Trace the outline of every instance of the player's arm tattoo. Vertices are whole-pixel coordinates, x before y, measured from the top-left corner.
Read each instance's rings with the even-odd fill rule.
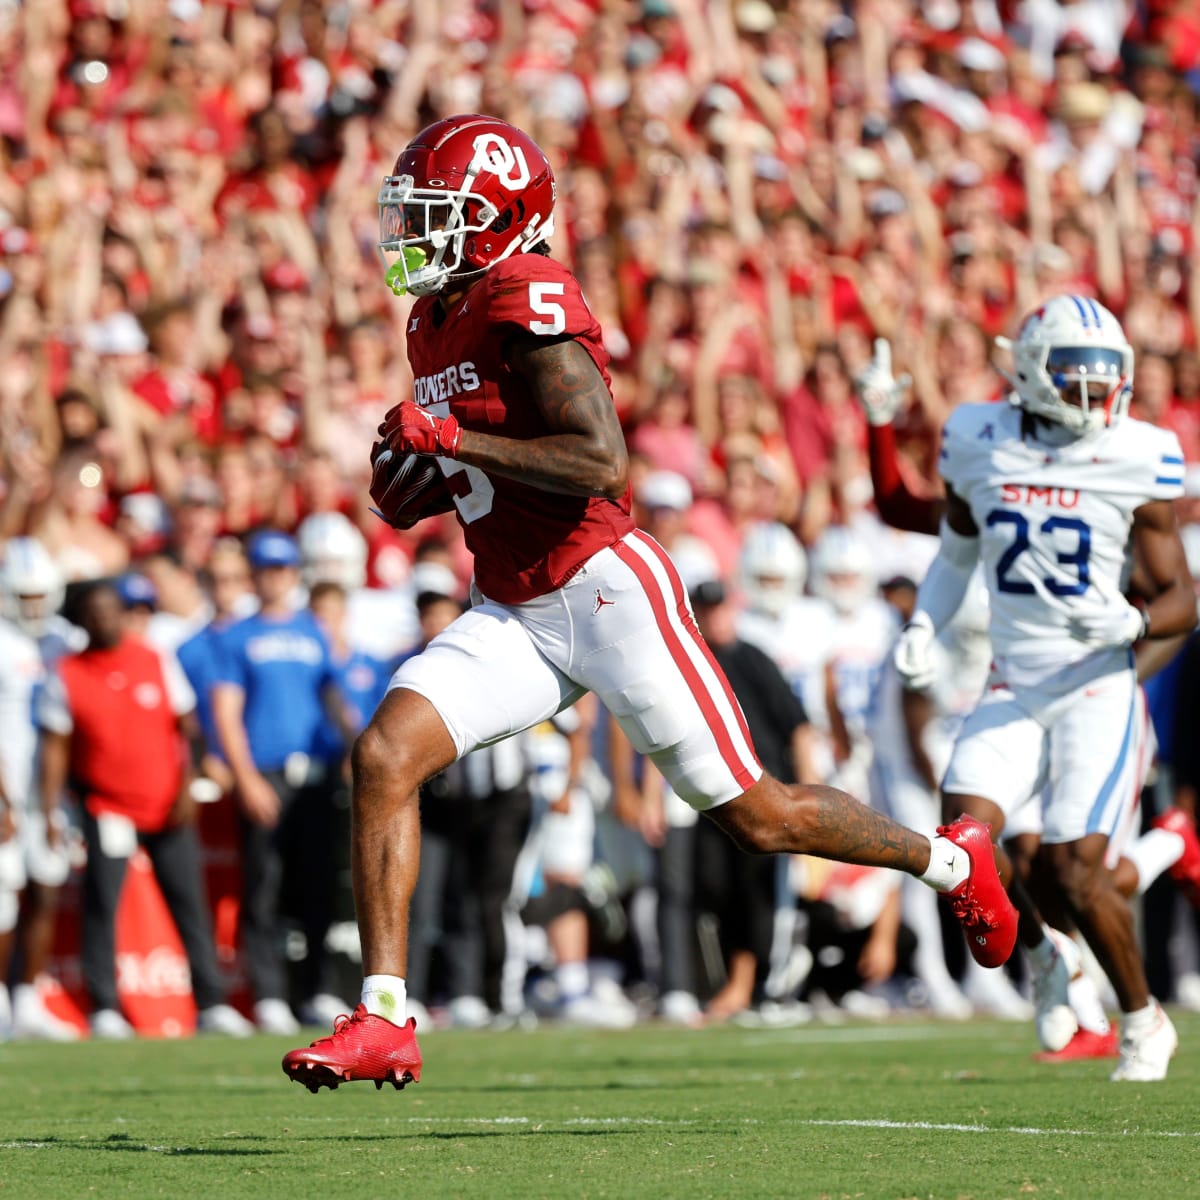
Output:
[[[1196,626],[1196,601],[1185,552],[1179,536],[1177,520],[1173,505],[1169,500],[1149,501],[1135,510],[1132,535],[1139,569],[1139,578],[1150,593],[1150,600],[1146,607],[1150,638],[1166,638],[1190,632]]]
[[[612,397],[599,369],[585,348],[573,339],[550,341],[521,338],[510,343],[507,355],[510,368],[526,382],[531,397],[546,425],[546,433],[526,439],[514,439],[464,430],[458,453],[459,460],[550,492],[619,499],[626,490],[628,479],[628,455]]]

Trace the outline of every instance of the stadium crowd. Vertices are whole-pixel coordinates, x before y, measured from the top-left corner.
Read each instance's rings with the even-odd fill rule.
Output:
[[[456,614],[468,593],[470,563],[451,515],[397,532],[368,511],[369,452],[382,414],[412,390],[403,342],[411,299],[390,294],[377,253],[376,191],[399,149],[427,122],[452,112],[489,111],[529,131],[555,163],[559,217],[551,249],[576,273],[603,328],[619,411],[631,447],[638,521],[676,557],[713,644],[740,637],[766,651],[800,703],[778,736],[781,770],[870,794],[883,659],[936,543],[887,529],[873,512],[866,420],[853,386],[882,336],[913,386],[895,430],[904,468],[914,481],[933,478],[938,431],[952,406],[1004,394],[991,340],[1051,293],[1093,295],[1120,317],[1138,356],[1133,414],[1178,433],[1189,467],[1180,518],[1200,578],[1200,245],[1197,196],[1200,17],[1181,0],[564,0],[42,0],[0,8],[0,540],[34,539],[52,566],[42,589],[23,587],[5,554],[6,618],[33,621],[47,664],[98,636],[96,580],[115,580],[124,632],[183,662],[190,702],[166,685],[205,785],[190,794],[240,813],[246,878],[242,934],[258,1025],[285,1033],[297,1015],[324,1024],[342,1001],[324,950],[344,889],[345,751],[398,662]],[[621,1024],[654,1007],[674,1018],[798,1019],[797,994],[876,1013],[900,1003],[1024,1013],[1028,1006],[1010,980],[925,977],[926,990],[880,987],[897,974],[920,975],[900,893],[884,877],[799,861],[748,874],[639,761],[602,714],[584,709],[505,752],[482,751],[431,785],[410,994],[466,1025],[540,1006],[586,1022]],[[188,805],[168,805],[117,835],[86,803],[81,821],[91,859],[127,856],[193,819]],[[112,897],[92,872],[86,902],[109,928],[85,973],[100,1032],[124,1033],[110,981]],[[1190,659],[1159,681],[1155,709],[1164,768],[1194,686]],[[17,592],[55,597],[59,578],[75,623],[48,650],[46,613],[22,612]],[[43,732],[83,742],[88,729],[59,686],[37,711]],[[53,1028],[26,961],[16,1025],[31,1034]],[[286,924],[305,932],[306,968],[287,977],[282,950]],[[210,1028],[242,1033],[206,968]],[[22,953],[44,963],[46,934]],[[1155,990],[1172,994],[1165,958]],[[515,919],[523,951],[511,969]]]

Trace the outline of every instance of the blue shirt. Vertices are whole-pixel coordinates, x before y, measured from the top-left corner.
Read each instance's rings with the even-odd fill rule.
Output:
[[[260,612],[233,624],[217,636],[218,652],[213,684],[231,684],[240,688],[245,696],[243,718],[253,762],[260,771],[280,770],[291,755],[299,753],[328,762],[323,729],[328,720],[323,703],[323,691],[337,681],[328,641],[313,616],[306,609],[281,617],[264,617]]]
[[[355,650],[345,660],[333,664],[337,686],[346,707],[351,726],[355,733],[361,731],[370,720],[386,692],[394,667],[392,663]],[[341,757],[347,750],[337,728],[330,722],[324,726],[320,742],[320,757],[330,761]]]
[[[196,712],[207,750],[223,758],[220,740],[217,732],[212,703],[212,688],[217,679],[219,658],[221,653],[219,642],[222,633],[228,626],[228,622],[211,622],[178,647],[176,655],[186,677],[196,696]]]

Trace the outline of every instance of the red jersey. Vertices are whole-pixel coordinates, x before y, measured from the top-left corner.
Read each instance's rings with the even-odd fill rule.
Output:
[[[91,814],[114,812],[128,817],[141,832],[160,831],[183,783],[184,750],[159,653],[150,646],[128,637],[111,649],[92,649],[63,657],[58,665],[72,727],[70,775]]]
[[[600,326],[585,303],[578,282],[562,264],[538,254],[519,254],[495,265],[442,317],[436,298],[418,298],[409,318],[407,348],[414,375],[414,401],[437,416],[454,415],[464,429],[515,439],[530,439],[550,432],[523,380],[509,369],[503,350],[512,336],[542,335],[556,340],[570,336],[587,350],[612,391]],[[487,597],[506,604],[520,603],[562,586],[595,553],[619,540],[633,529],[629,489],[620,501],[549,492],[449,459],[440,459],[474,563],[477,586]]]

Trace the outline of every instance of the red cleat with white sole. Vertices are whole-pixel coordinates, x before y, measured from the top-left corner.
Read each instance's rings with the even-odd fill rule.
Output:
[[[1042,1051],[1034,1055],[1035,1061],[1042,1063],[1056,1063],[1080,1060],[1114,1058],[1119,1057],[1119,1035],[1115,1026],[1103,1035],[1080,1027],[1063,1049],[1056,1051]]]
[[[366,1080],[375,1082],[377,1089],[389,1081],[399,1090],[410,1082],[420,1082],[422,1057],[415,1035],[415,1021],[411,1016],[402,1027],[370,1013],[360,1003],[351,1015],[341,1015],[336,1020],[333,1034],[315,1041],[307,1048],[290,1051],[282,1060],[282,1068],[288,1076],[316,1093],[323,1085],[335,1089],[343,1082]]]
[[[1169,869],[1169,874],[1194,906],[1200,907],[1200,841],[1193,818],[1179,807],[1170,807],[1152,821],[1153,827],[1179,834],[1184,844],[1184,853]]]
[[[966,851],[971,861],[971,870],[967,879],[952,891],[940,893],[951,903],[952,911],[963,927],[971,954],[981,966],[996,967],[1003,965],[1011,955],[1017,939],[1018,916],[997,873],[989,825],[964,814],[952,823],[939,827],[937,832]]]

